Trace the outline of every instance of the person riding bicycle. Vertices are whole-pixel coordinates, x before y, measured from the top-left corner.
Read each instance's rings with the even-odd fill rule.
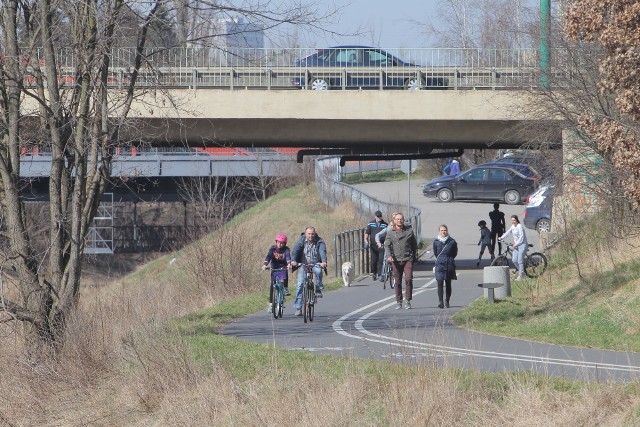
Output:
[[[384,242],[386,238],[387,231],[391,228],[388,226],[381,231],[376,234],[374,239],[376,245],[382,252],[382,273],[380,276],[380,282],[384,282],[386,278],[386,271],[387,261],[384,255]],[[390,221],[393,225],[393,217],[397,214],[394,211],[391,215],[391,220]]]
[[[514,239],[512,256],[512,261],[514,265],[517,265],[518,269],[518,276],[515,280],[519,281],[524,279],[524,261],[525,255],[528,249],[528,243],[525,231],[517,215],[512,215],[511,220],[512,226],[501,236],[497,238],[500,241],[512,234]]]
[[[275,244],[270,247],[263,263],[262,270],[266,270],[269,266],[273,270],[272,275],[273,280],[278,281],[282,281],[284,285],[284,295],[287,296],[291,295],[288,289],[288,272],[286,269],[290,268],[291,258],[290,248],[286,246],[287,242],[287,236],[284,234],[278,234],[275,238]],[[269,311],[273,300],[273,287],[270,288],[269,303]],[[280,270],[284,268],[285,270]]]
[[[292,252],[292,260],[291,264],[294,269],[300,264],[309,264],[313,265],[313,271],[315,276],[316,294],[318,298],[322,298],[323,282],[322,284],[323,270],[327,265],[327,261],[326,246],[324,240],[317,235],[314,227],[308,226],[294,246]],[[303,285],[306,273],[302,268],[298,275],[296,291],[296,297],[293,304],[296,316],[301,316],[302,297]]]

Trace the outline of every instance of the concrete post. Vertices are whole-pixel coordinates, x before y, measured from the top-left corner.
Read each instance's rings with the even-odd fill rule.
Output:
[[[484,267],[483,274],[483,283],[502,283],[503,286],[494,289],[494,298],[498,300],[511,296],[511,287],[509,271],[509,266],[490,266]],[[484,288],[484,297],[489,298],[489,290]]]

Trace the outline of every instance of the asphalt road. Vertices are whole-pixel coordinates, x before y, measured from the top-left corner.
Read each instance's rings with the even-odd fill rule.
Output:
[[[456,367],[496,372],[507,371],[529,371],[547,375],[599,381],[627,381],[640,379],[640,354],[558,346],[472,332],[456,327],[451,321],[451,315],[483,295],[477,284],[482,282],[482,270],[475,267],[478,249],[479,230],[476,224],[481,219],[488,220],[488,211],[492,209],[491,203],[442,203],[422,197],[418,182],[412,187],[411,204],[423,209],[423,237],[433,237],[439,224],[446,223],[452,236],[459,242],[458,280],[454,282],[450,309],[437,309],[438,302],[432,270],[433,260],[428,258],[420,263],[414,273],[414,292],[411,310],[397,310],[393,290],[382,288],[382,283],[362,277],[349,287],[329,292],[318,302],[314,322],[304,324],[302,317],[295,317],[289,301],[286,305],[284,318],[275,320],[266,310],[238,320],[226,326],[221,333],[251,341],[320,353],[396,361],[403,363],[426,363],[436,366]],[[406,182],[403,183],[367,184],[359,186],[366,192],[374,192],[379,198],[406,203]],[[523,213],[523,206],[505,206],[501,208],[507,215]],[[532,230],[528,230],[529,241],[537,246],[537,234]],[[485,266],[489,258],[485,253]]]

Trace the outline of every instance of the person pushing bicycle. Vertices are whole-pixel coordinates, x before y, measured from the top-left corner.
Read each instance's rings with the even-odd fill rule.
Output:
[[[327,261],[326,246],[324,240],[317,235],[314,227],[308,226],[294,246],[292,252],[292,260],[291,265],[295,268],[300,264],[313,265],[313,271],[315,276],[316,294],[318,298],[322,298],[323,282],[322,284],[323,269],[326,269]],[[298,275],[296,291],[296,297],[293,304],[296,316],[301,316],[302,296],[303,284],[306,272],[302,268]]]
[[[275,244],[270,247],[263,263],[262,270],[265,270],[270,267],[273,271],[272,276],[273,281],[282,281],[284,285],[284,295],[287,296],[291,295],[288,289],[288,273],[287,269],[290,268],[291,262],[291,256],[290,249],[287,245],[287,236],[284,234],[278,234],[275,239]],[[270,311],[273,298],[273,286],[270,287],[269,304],[268,310]]]
[[[524,260],[528,247],[528,243],[525,231],[517,215],[511,215],[511,221],[512,225],[505,233],[498,237],[498,241],[501,241],[513,233],[513,245],[512,260],[513,264],[517,266],[518,270],[518,277],[514,280],[519,281],[524,280],[525,271],[524,273],[525,265]]]

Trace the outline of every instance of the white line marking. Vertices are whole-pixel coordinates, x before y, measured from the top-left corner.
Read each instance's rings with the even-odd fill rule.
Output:
[[[344,315],[334,322],[332,326],[335,332],[349,338],[390,345],[400,347],[421,350],[429,350],[451,355],[463,355],[493,359],[554,365],[603,370],[634,372],[640,373],[640,367],[636,366],[605,363],[598,363],[585,361],[506,353],[461,348],[425,343],[392,337],[368,331],[363,325],[364,321],[370,317],[384,310],[396,305],[395,294],[360,308]],[[365,336],[355,335],[345,331],[342,326],[342,322],[393,298],[393,302],[384,305],[363,315],[354,322],[355,328]],[[432,279],[413,294],[418,295],[428,290],[434,290],[428,286],[434,283],[436,279]]]

